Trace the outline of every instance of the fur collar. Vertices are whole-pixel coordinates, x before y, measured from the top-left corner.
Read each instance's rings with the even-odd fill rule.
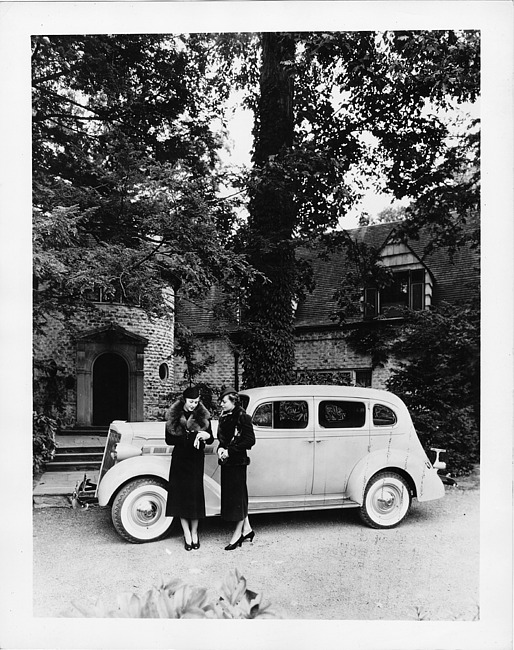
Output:
[[[184,410],[184,406],[185,402],[179,398],[170,408],[167,417],[167,422],[171,434],[180,436],[185,435],[189,431],[196,431],[205,430],[209,426],[210,412],[200,403],[188,416]]]

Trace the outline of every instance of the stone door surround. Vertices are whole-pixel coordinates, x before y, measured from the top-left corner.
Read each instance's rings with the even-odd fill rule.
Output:
[[[112,322],[107,325],[82,333],[76,337],[77,371],[77,425],[86,426],[92,426],[93,410],[93,363],[102,354],[109,352],[120,355],[126,362],[128,367],[128,405],[129,421],[142,421],[144,416],[144,350],[148,343],[148,339],[139,335],[135,334]]]

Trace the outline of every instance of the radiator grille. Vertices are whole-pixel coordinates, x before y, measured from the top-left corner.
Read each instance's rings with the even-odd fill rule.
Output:
[[[121,438],[121,434],[117,431],[109,430],[109,434],[105,448],[99,475],[98,480],[98,486],[102,479],[105,474],[115,463],[114,459],[111,457],[111,453],[114,449],[115,445],[119,442]]]

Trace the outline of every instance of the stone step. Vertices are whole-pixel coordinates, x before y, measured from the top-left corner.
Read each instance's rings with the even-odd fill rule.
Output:
[[[86,437],[94,437],[107,438],[109,426],[103,426],[101,427],[81,427],[67,428],[60,430],[58,435],[64,438],[85,436]]]
[[[59,449],[50,463],[77,462],[88,461],[101,462],[103,455],[103,450],[96,452],[87,451],[83,452],[78,451],[78,449],[70,450],[63,450]]]
[[[97,483],[99,474],[99,469],[89,470],[76,471],[48,472],[43,473],[33,491],[33,502],[35,507],[54,507],[63,506],[70,507],[70,498],[75,488],[83,479],[85,474],[93,483]]]
[[[87,434],[103,434],[107,435],[109,427],[109,425],[93,426],[82,426],[78,425],[73,427],[66,427],[61,430],[61,433],[66,434],[86,433]]]
[[[81,471],[81,470],[88,471],[95,471],[99,470],[101,463],[101,459],[99,460],[94,460],[62,461],[64,462],[54,460],[46,465],[46,472],[56,473],[58,472]]]
[[[82,449],[89,451],[90,448],[96,450],[103,450],[107,441],[107,437],[97,435],[83,434],[68,435],[56,434],[56,443],[58,451],[69,450]]]
[[[79,446],[65,447],[57,446],[56,453],[55,457],[60,456],[67,456],[78,454],[91,454],[96,455],[101,457],[104,451],[104,447],[98,446]]]

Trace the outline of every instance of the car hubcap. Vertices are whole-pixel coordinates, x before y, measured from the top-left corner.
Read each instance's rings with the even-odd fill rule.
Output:
[[[158,497],[154,496],[145,496],[138,499],[134,504],[132,511],[132,518],[134,522],[140,525],[146,526],[150,525],[159,519],[163,510],[163,505]]]
[[[398,505],[397,500],[398,496],[394,490],[389,487],[387,487],[380,490],[377,495],[376,500],[376,504],[377,510],[383,513],[387,513],[394,509]]]
[[[377,486],[375,490],[371,495],[371,507],[376,516],[382,521],[386,520],[390,523],[400,516],[406,503],[406,496],[402,487],[391,484],[384,484],[386,485]]]

